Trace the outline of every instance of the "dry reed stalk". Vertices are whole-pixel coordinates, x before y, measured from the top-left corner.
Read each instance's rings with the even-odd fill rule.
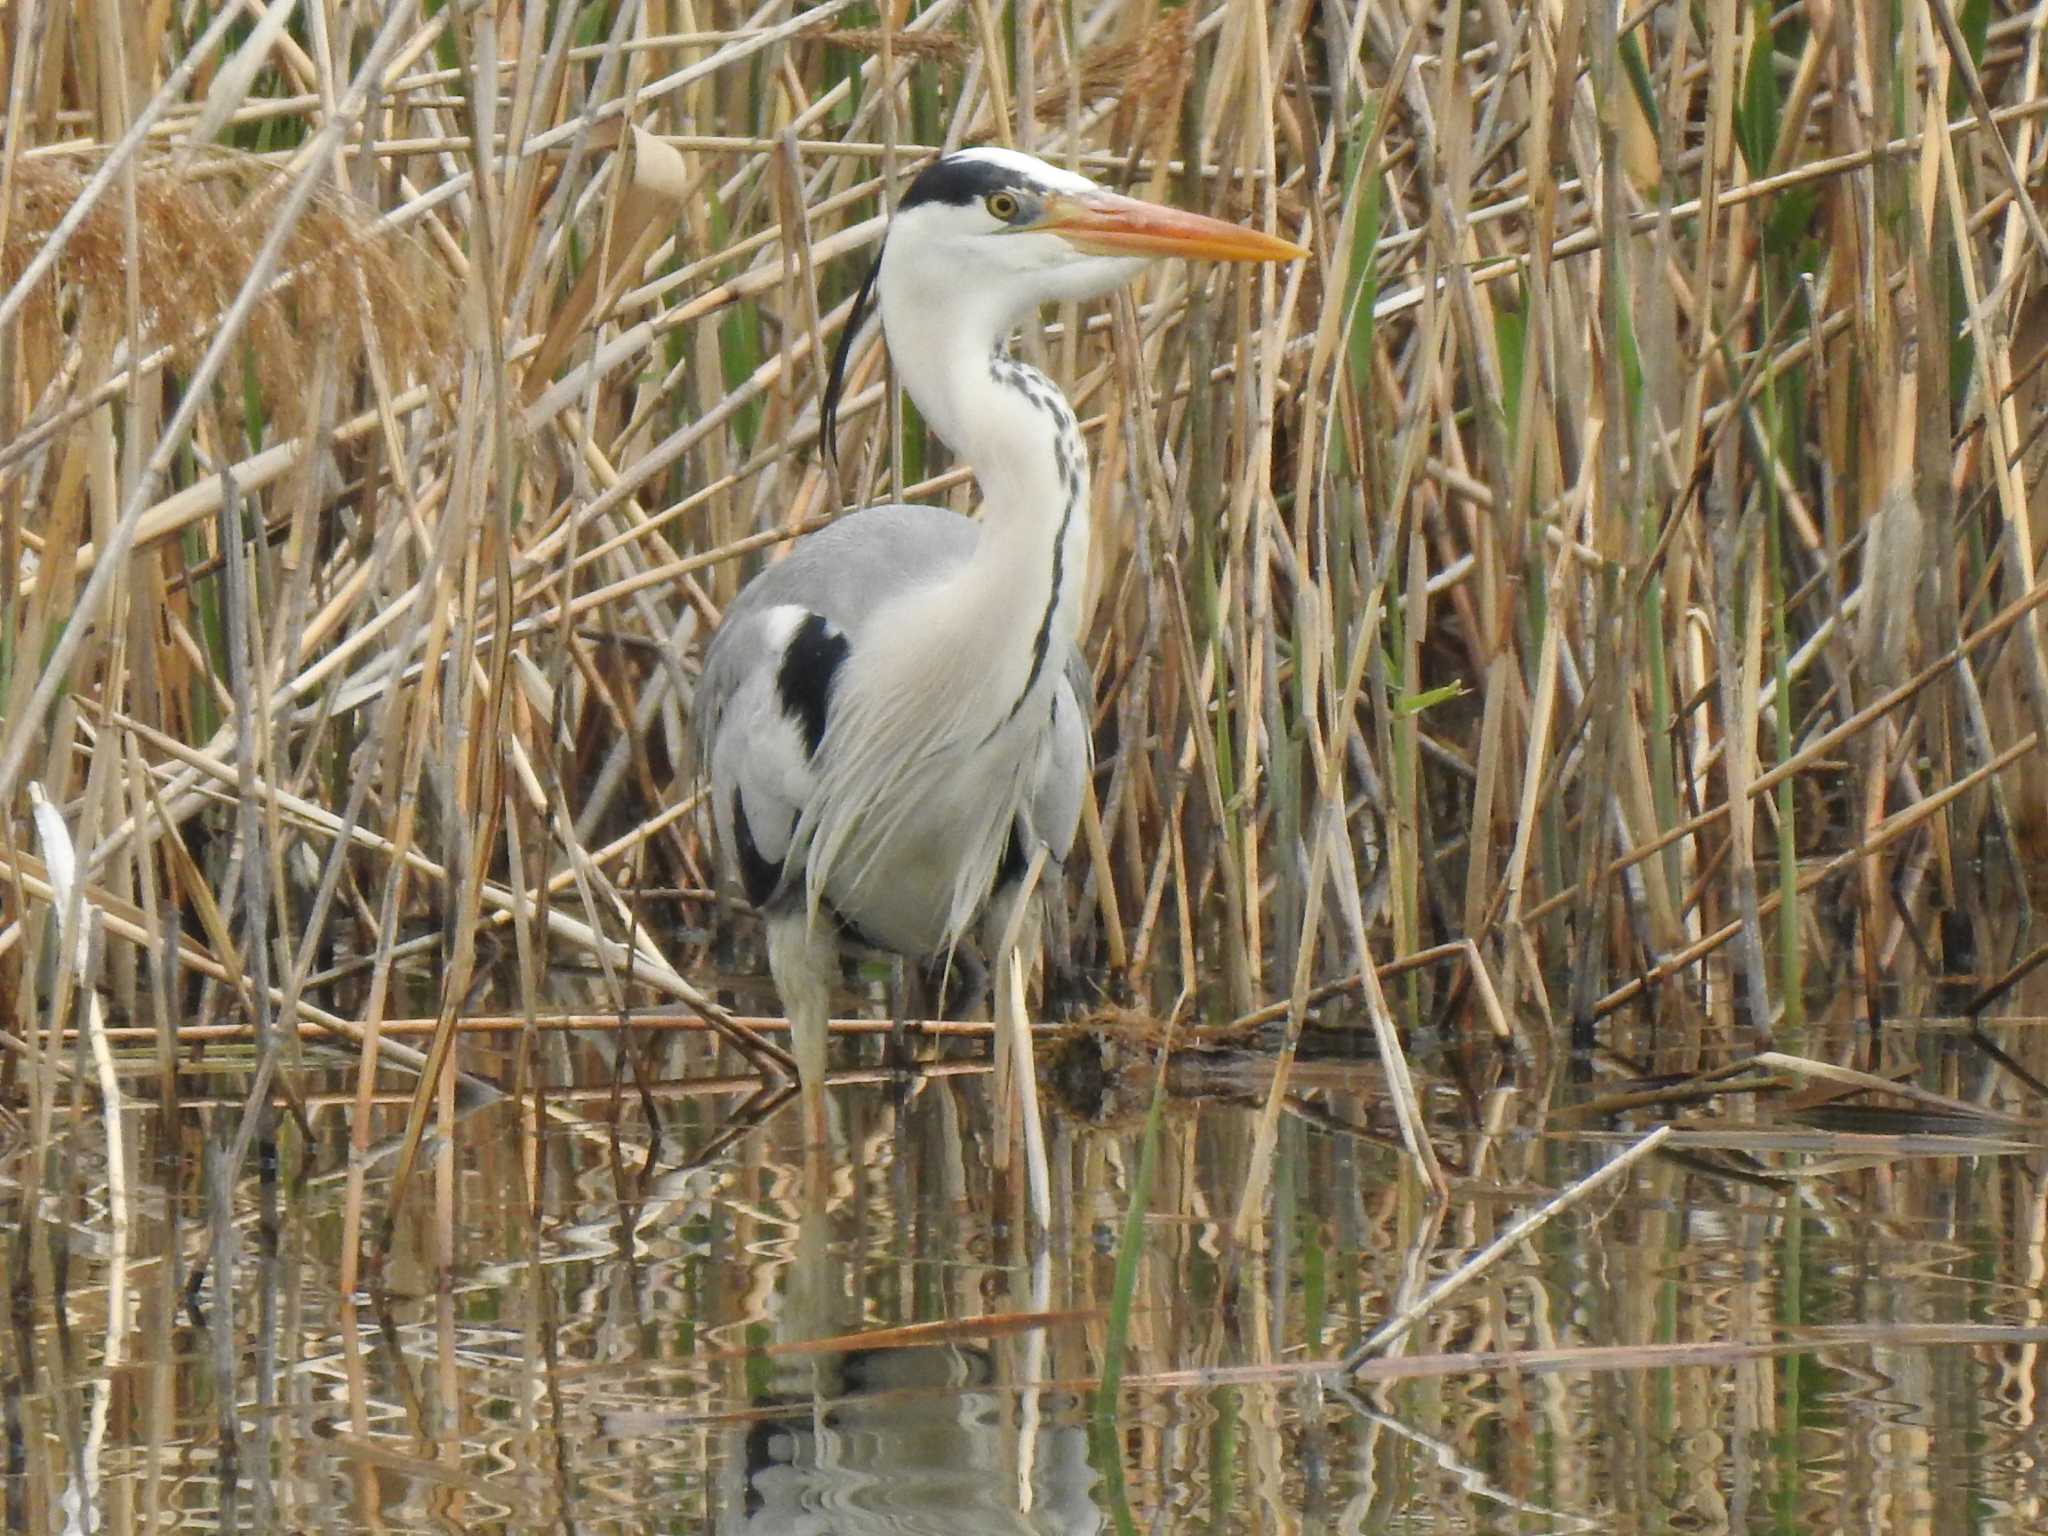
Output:
[[[71,833],[38,784],[30,781],[28,796],[53,889],[52,901],[59,918],[57,938],[60,976],[71,979],[67,988],[61,980],[55,1001],[60,1006],[68,992],[75,992],[81,1019],[80,1033],[86,1038],[97,1075],[106,1129],[110,1239],[116,1259],[125,1262],[133,1216],[130,1192],[131,1172],[123,1115],[127,1105],[119,1088],[99,996],[94,989],[94,957],[104,928],[94,907],[86,900]],[[52,1025],[63,1015],[53,1006]]]
[[[419,927],[444,920],[440,1051],[454,1057],[472,977],[530,1025],[519,1071],[534,1083],[564,960],[595,959],[607,1008],[705,996],[697,937],[647,933],[632,888],[707,882],[685,751],[697,647],[747,571],[851,500],[914,496],[970,506],[972,489],[895,404],[877,345],[856,349],[843,484],[816,457],[817,399],[855,275],[906,175],[930,147],[996,140],[1311,240],[1312,261],[1253,281],[1165,269],[1107,318],[1070,315],[1028,338],[1082,404],[1099,473],[1092,617],[1101,770],[1088,799],[1077,948],[1150,1003],[1245,1020],[1357,983],[1370,959],[1466,943],[1491,1028],[1616,1007],[1616,977],[1674,978],[1748,924],[1740,976],[1756,1023],[1792,1002],[1816,889],[1862,862],[1872,987],[1899,971],[1884,848],[1929,879],[1900,891],[1909,916],[1969,902],[1978,829],[2036,839],[2048,673],[2038,635],[2027,333],[2048,242],[2027,196],[2042,159],[2038,7],[1975,38],[1969,10],[1762,16],[1727,0],[1636,27],[1583,7],[1404,10],[1368,0],[1155,12],[1112,0],[1018,10],[951,0],[849,34],[847,4],[713,8],[682,31],[647,8],[526,10],[391,7],[372,25],[335,0],[309,0],[226,43],[233,6],[128,58],[129,99],[98,90],[92,9],[45,8],[42,53],[12,47],[0,173],[0,772],[10,818],[0,980],[43,1021],[29,963],[51,887],[19,846],[30,771],[74,825],[117,1005],[156,1024],[165,1095],[184,976],[213,977],[222,1020],[376,1031]],[[374,963],[366,991],[322,998],[333,944]],[[1409,971],[1385,1018],[1418,1019],[1449,983]],[[1916,562],[1880,510],[1900,495],[1927,519]],[[493,976],[474,944],[511,929],[517,969]],[[236,848],[209,833],[223,794],[242,812]],[[364,1051],[365,1109],[397,1043]],[[642,158],[669,166],[657,201],[641,201]]]

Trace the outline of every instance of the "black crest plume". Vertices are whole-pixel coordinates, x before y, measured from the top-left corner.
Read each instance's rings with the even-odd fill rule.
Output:
[[[835,465],[838,460],[836,436],[838,412],[853,344],[871,305],[881,262],[879,249],[857,292],[837,344],[821,406],[819,434],[822,449]]]

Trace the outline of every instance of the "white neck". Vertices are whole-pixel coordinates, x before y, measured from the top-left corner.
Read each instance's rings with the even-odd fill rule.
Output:
[[[1089,550],[1089,464],[1073,412],[1051,380],[1001,351],[1011,320],[985,304],[936,304],[913,284],[888,284],[886,271],[879,305],[892,359],[905,387],[934,431],[973,468],[985,503],[975,556],[927,611],[935,621],[957,623],[1009,711],[1027,688],[1035,691],[1055,676],[1076,642]]]

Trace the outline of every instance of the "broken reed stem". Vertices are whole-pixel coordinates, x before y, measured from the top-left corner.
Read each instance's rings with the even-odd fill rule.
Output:
[[[481,1014],[461,1016],[455,1026],[459,1033],[484,1035],[520,1032],[530,1027],[545,1032],[605,1032],[623,1030],[700,1034],[715,1033],[713,1026],[696,1014],[679,1011],[635,1009],[622,1016],[618,1012],[523,1014]],[[990,1021],[927,1019],[905,1021],[903,1028],[914,1038],[987,1040],[996,1028]],[[254,1043],[253,1030],[246,1024],[225,1023],[181,1029],[181,1043]],[[887,1037],[895,1027],[891,1020],[849,1017],[831,1020],[828,1027],[835,1035],[848,1038]],[[438,1025],[435,1018],[387,1018],[379,1027],[385,1039],[432,1034]],[[154,1026],[113,1026],[104,1028],[104,1038],[113,1046],[133,1046],[154,1040]],[[778,1016],[734,1016],[734,1022],[766,1036],[787,1033],[789,1021]],[[295,1027],[301,1041],[349,1041],[317,1021],[306,1020]]]
[[[1673,1127],[1662,1124],[1590,1174],[1541,1205],[1525,1212],[1469,1259],[1413,1299],[1371,1333],[1341,1360],[1341,1369],[1349,1375],[1386,1350],[1453,1293],[1485,1272],[1498,1260],[1556,1216],[1569,1209],[1623,1174],[1672,1135]]]

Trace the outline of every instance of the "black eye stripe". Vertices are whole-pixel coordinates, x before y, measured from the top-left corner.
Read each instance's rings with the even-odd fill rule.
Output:
[[[957,207],[984,201],[1001,191],[1015,197],[1019,174],[1013,169],[973,156],[954,155],[941,158],[925,169],[913,182],[898,205],[902,211],[927,203],[941,203]]]

